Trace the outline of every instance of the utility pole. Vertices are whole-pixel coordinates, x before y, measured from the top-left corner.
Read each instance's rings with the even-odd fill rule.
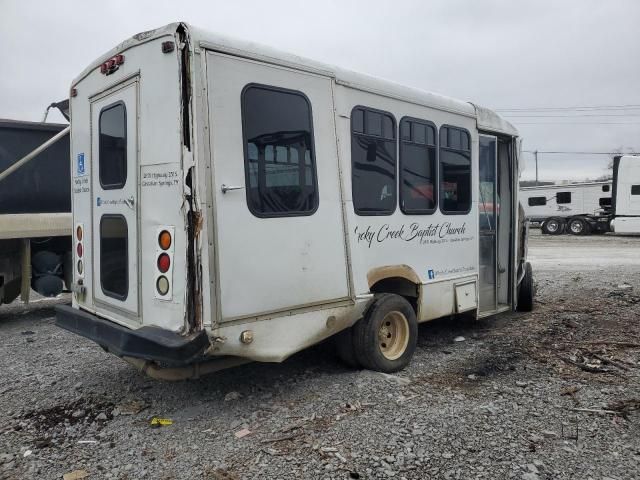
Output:
[[[538,151],[536,150],[534,151],[535,163],[535,183],[537,187],[538,185]]]

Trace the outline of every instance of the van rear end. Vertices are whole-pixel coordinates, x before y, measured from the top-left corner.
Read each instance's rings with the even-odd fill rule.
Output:
[[[196,283],[193,234],[194,205],[191,179],[193,172],[189,52],[185,29],[177,23],[158,30],[141,33],[126,41],[85,70],[73,83],[71,91],[71,161],[74,246],[73,306],[58,308],[57,325],[91,339],[116,355],[174,364],[190,363],[201,356],[209,341],[195,313],[199,288]]]

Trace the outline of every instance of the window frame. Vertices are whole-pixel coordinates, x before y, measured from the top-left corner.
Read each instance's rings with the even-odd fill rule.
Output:
[[[128,298],[129,290],[129,277],[130,273],[129,254],[129,228],[127,220],[123,214],[112,213],[109,213],[101,215],[99,225],[99,235],[100,247],[99,245],[100,253],[100,271],[99,273],[101,290],[104,295],[124,302]],[[104,288],[103,281],[103,271],[102,267],[103,261],[103,254],[102,243],[103,239],[102,232],[102,226],[105,218],[114,218],[123,219],[126,230],[126,234],[125,238],[126,242],[126,257],[127,273],[125,277],[126,292],[123,296]]]
[[[98,118],[98,177],[100,185],[103,190],[118,190],[123,189],[126,185],[128,177],[128,113],[126,104],[122,99],[105,106],[101,109]],[[101,169],[102,165],[102,136],[101,131],[102,119],[102,115],[107,111],[120,105],[122,105],[124,112],[125,158],[124,178],[122,183],[110,184],[104,184],[102,181]]]
[[[440,204],[439,197],[440,192],[439,159],[439,130],[436,124],[432,121],[409,116],[403,116],[398,123],[397,132],[398,153],[397,166],[397,201],[403,214],[408,215],[431,215],[437,211]],[[434,201],[434,207],[431,209],[421,209],[406,211],[402,204],[403,195],[402,180],[403,164],[402,145],[405,141],[402,138],[402,124],[406,121],[433,127],[434,131],[435,149],[435,161],[433,189]],[[424,144],[427,149],[432,146]],[[410,144],[415,142],[407,141]]]
[[[247,207],[253,216],[260,218],[280,218],[291,217],[310,216],[316,213],[319,207],[320,199],[318,181],[316,158],[315,136],[312,103],[306,94],[302,91],[253,82],[245,85],[242,90],[240,101],[242,130],[245,182],[245,195]],[[311,140],[310,144],[311,148],[310,158],[313,178],[314,196],[314,202],[313,209],[306,211],[289,211],[285,213],[280,212],[274,213],[264,213],[255,210],[250,200],[250,182],[249,159],[248,144],[245,111],[246,103],[245,94],[250,88],[254,88],[276,92],[299,96],[305,101],[308,107],[309,120]],[[302,157],[299,161],[305,161]]]
[[[544,196],[532,196],[527,198],[527,204],[529,207],[546,206],[547,204],[547,198]],[[534,199],[543,199],[544,201],[544,203],[540,204],[531,204],[531,200],[533,200]]]
[[[555,200],[557,205],[562,205],[571,204],[572,202],[572,192],[570,191],[565,191],[561,192],[556,192],[555,196]],[[559,201],[559,195],[565,195],[568,194],[569,201]]]
[[[351,179],[351,199],[354,211],[357,216],[391,216],[397,211],[399,195],[398,188],[398,170],[399,154],[398,150],[399,142],[398,122],[392,112],[366,106],[361,104],[358,104],[352,107],[350,114],[350,131],[349,129],[350,149]],[[355,168],[354,170],[353,139],[354,135],[383,140],[387,142],[393,141],[394,145],[394,185],[395,185],[393,206],[392,210],[370,212],[372,211],[362,211],[357,208],[353,193],[354,178]],[[366,111],[387,115],[392,119],[392,131],[394,135],[393,139],[388,139],[383,136],[372,135],[366,133]],[[354,119],[354,111],[358,109],[363,110],[363,133],[355,132],[353,127]]]
[[[450,124],[442,124],[438,130],[438,151],[437,155],[438,159],[438,187],[439,191],[438,204],[438,208],[443,215],[468,215],[473,208],[473,198],[474,200],[473,191],[474,180],[473,159],[473,151],[472,146],[473,140],[470,131],[465,128]],[[460,130],[467,133],[469,141],[469,166],[470,170],[469,174],[470,186],[470,199],[468,211],[448,211],[443,209],[443,203],[440,196],[442,192],[441,185],[443,181],[441,163],[441,157],[440,153],[442,148],[453,151],[460,151],[447,147],[443,147],[440,141],[440,133],[443,128],[452,128]]]

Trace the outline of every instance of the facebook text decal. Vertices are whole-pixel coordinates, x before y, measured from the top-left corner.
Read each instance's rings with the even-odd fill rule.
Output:
[[[428,269],[427,274],[429,280],[433,280],[440,276],[472,272],[476,269],[472,266],[464,266],[462,267],[453,267],[441,269]]]
[[[355,226],[354,233],[358,243],[366,243],[369,249],[374,244],[391,241],[408,242],[415,242],[422,245],[431,244],[439,244],[453,242],[463,242],[472,240],[474,238],[472,234],[465,235],[467,232],[466,222],[456,225],[451,222],[445,222],[437,224],[421,225],[415,222],[408,225],[403,224],[398,227],[393,227],[387,223],[378,228],[369,226],[363,227]]]

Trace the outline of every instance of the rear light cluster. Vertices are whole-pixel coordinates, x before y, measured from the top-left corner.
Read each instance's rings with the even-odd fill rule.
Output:
[[[113,73],[118,70],[119,66],[124,63],[124,56],[120,54],[114,56],[105,62],[101,64],[100,70],[102,74],[109,75]]]
[[[155,290],[155,296],[160,299],[167,300],[171,299],[172,293],[172,281],[173,261],[174,243],[173,239],[174,233],[174,228],[169,226],[159,227],[157,236],[156,263]]]
[[[84,274],[84,243],[83,245],[84,237],[84,231],[83,224],[79,223],[76,225],[74,237],[75,247],[75,252],[76,258],[75,267],[78,278],[83,278]]]

